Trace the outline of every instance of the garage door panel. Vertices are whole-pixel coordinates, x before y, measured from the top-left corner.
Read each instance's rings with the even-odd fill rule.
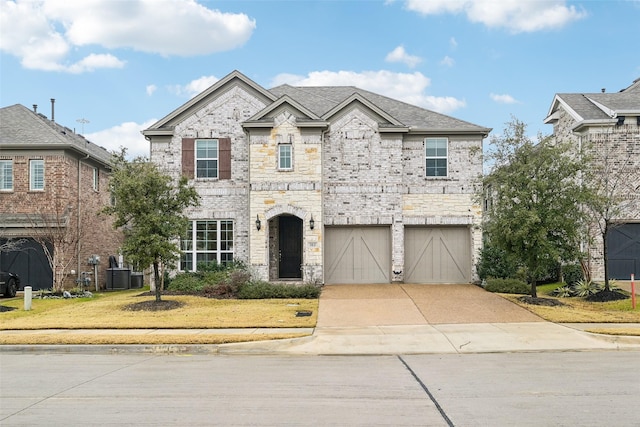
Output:
[[[325,259],[326,272],[326,283],[388,283],[390,279],[390,263],[391,256],[389,227],[335,227],[326,229]]]
[[[470,235],[468,228],[464,227],[439,228],[433,227],[415,228],[405,228],[405,282],[412,283],[469,283],[471,278]]]
[[[608,236],[608,274],[610,279],[624,280],[628,280],[631,274],[635,274],[636,278],[640,276],[640,223],[628,223],[619,225],[611,229]]]

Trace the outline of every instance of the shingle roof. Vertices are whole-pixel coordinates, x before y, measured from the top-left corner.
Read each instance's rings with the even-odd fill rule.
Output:
[[[483,127],[461,120],[406,103],[352,86],[329,86],[307,87],[295,87],[285,84],[268,90],[278,97],[287,95],[321,117],[345,100],[355,94],[359,95],[386,112],[404,125],[414,129],[429,130],[454,130],[470,132],[488,133],[491,129]]]
[[[616,115],[622,115],[631,113],[636,114],[640,114],[640,79],[636,79],[632,85],[618,92],[580,93],[560,93],[555,96],[563,101],[583,120],[589,121],[610,119]]]
[[[64,149],[70,149],[85,155],[90,155],[96,160],[106,165],[110,164],[113,156],[105,149],[89,141],[82,136],[75,133],[70,129],[60,125],[33,111],[20,104],[16,104],[11,106],[0,108],[0,148],[27,149],[57,148]]]

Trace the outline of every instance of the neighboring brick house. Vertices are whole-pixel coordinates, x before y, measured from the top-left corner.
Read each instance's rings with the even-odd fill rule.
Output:
[[[111,200],[108,186],[111,156],[105,149],[90,142],[70,129],[56,123],[43,115],[17,104],[0,109],[0,241],[25,239],[24,244],[17,250],[0,254],[0,268],[17,273],[21,278],[21,287],[28,285],[36,289],[50,289],[53,283],[53,272],[40,241],[49,240],[48,248],[65,256],[57,270],[59,280],[67,287],[75,287],[76,280],[83,271],[93,272],[93,266],[88,263],[89,256],[100,256],[98,283],[102,288],[109,255],[117,255],[122,233],[113,230],[111,218],[98,212]]]
[[[201,205],[187,212],[192,224],[182,243],[181,271],[195,269],[198,262],[210,260],[225,262],[233,259],[246,261],[260,278],[271,281],[335,283],[469,283],[476,279],[475,265],[481,244],[481,206],[473,201],[482,170],[482,142],[491,130],[354,87],[295,87],[284,85],[267,90],[236,70],[142,132],[151,143],[151,160],[176,178],[185,174],[201,196]]]
[[[558,140],[575,142],[576,147],[584,147],[597,161],[595,169],[599,177],[600,188],[608,188],[608,192],[622,199],[618,205],[620,212],[610,218],[616,225],[608,235],[608,278],[629,280],[631,272],[640,278],[640,79],[636,79],[632,85],[618,92],[578,93],[559,93],[555,95],[544,123],[553,124],[553,136]],[[604,280],[603,240],[593,223],[591,241],[586,242],[592,279]]]

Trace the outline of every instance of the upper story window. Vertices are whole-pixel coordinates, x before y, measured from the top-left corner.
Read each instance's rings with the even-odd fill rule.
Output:
[[[427,177],[447,177],[448,151],[448,142],[447,138],[427,138],[425,141],[426,176]]]
[[[30,160],[30,190],[37,191],[44,190],[44,186],[45,182],[44,177],[44,168],[45,170],[44,160],[40,159],[35,160]]]
[[[92,185],[94,190],[97,191],[99,190],[99,169],[97,168],[93,168],[93,178]]]
[[[196,146],[195,148],[196,164],[196,178],[218,178],[218,139],[197,139],[195,142]]]
[[[283,144],[278,144],[278,169],[283,170],[292,170],[292,144],[288,143]]]
[[[0,160],[0,191],[13,191],[13,160]]]

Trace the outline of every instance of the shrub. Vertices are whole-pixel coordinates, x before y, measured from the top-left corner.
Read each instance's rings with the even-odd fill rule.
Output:
[[[481,252],[478,264],[477,265],[478,274],[481,279],[494,278],[505,278],[514,277],[517,271],[517,266],[512,262],[508,258],[505,251],[492,245],[487,242]]]
[[[572,291],[571,287],[567,286],[562,286],[553,290],[552,294],[553,296],[562,297],[568,297],[572,296]]]
[[[591,281],[581,280],[576,283],[572,286],[573,295],[580,297],[586,297],[594,294],[598,292],[603,289],[600,284]]]
[[[170,290],[187,293],[199,293],[203,291],[205,287],[214,287],[222,282],[227,278],[228,272],[223,270],[219,271],[208,271],[188,272],[180,273],[173,278],[167,289]]]
[[[282,284],[273,284],[261,281],[256,281],[243,284],[240,288],[237,295],[238,299],[314,299],[319,297],[321,289],[317,286],[311,285],[302,285],[302,286]]]
[[[584,276],[582,267],[578,262],[573,264],[568,264],[562,267],[563,278],[565,283],[569,286],[574,286],[578,281],[584,280]]]
[[[504,293],[517,294],[528,294],[530,290],[529,285],[525,282],[520,280],[514,279],[502,279],[498,278],[496,279],[489,279],[486,281],[486,285],[485,289],[490,292]]]

